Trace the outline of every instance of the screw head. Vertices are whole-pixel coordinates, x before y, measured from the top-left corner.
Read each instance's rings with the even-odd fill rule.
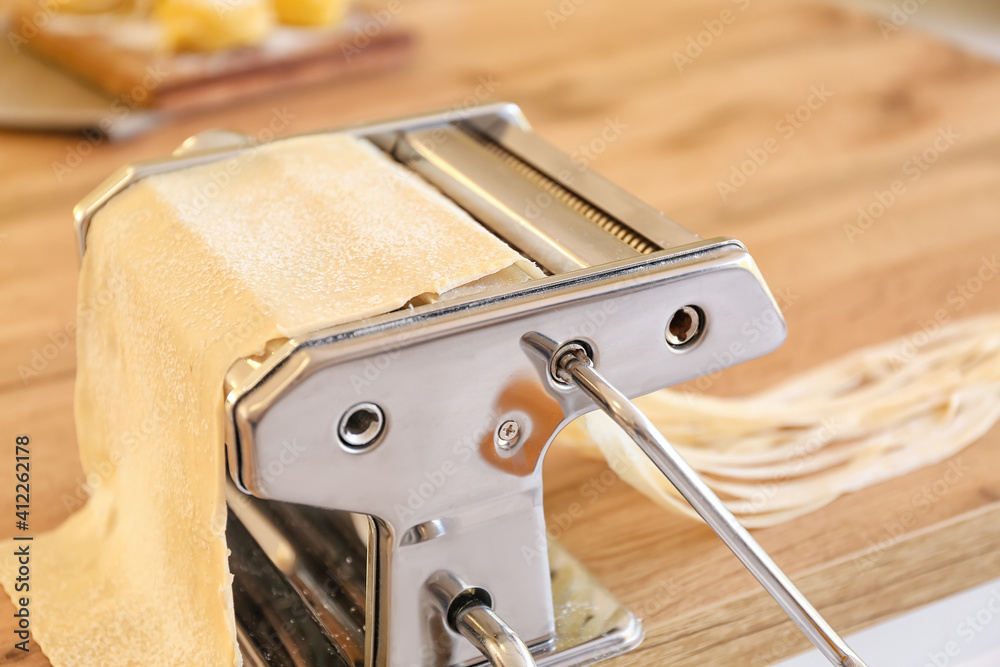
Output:
[[[510,419],[502,422],[495,434],[495,442],[500,449],[507,451],[513,449],[518,443],[520,439],[520,426],[517,421]]]

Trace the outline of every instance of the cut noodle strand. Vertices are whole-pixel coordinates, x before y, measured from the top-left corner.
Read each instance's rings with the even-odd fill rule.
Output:
[[[1000,418],[1000,315],[990,315],[943,325],[937,332],[916,334],[881,345],[856,351],[759,393],[739,398],[719,398],[666,389],[636,400],[642,410],[748,528],[770,526],[819,509],[845,494],[947,459],[983,436]],[[693,511],[642,452],[604,413],[594,412],[569,425],[558,438],[561,443],[587,455],[606,458],[620,476],[656,502],[694,517]]]

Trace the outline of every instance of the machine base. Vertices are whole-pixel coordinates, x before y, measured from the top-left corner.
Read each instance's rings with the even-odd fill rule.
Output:
[[[227,535],[232,553],[229,561],[234,577],[233,587],[238,639],[245,664],[254,667],[365,667],[366,547],[362,534],[365,528],[361,516],[229,494],[230,508]],[[642,624],[595,577],[554,540],[549,540],[548,549],[555,616],[555,636],[531,650],[539,667],[577,667],[599,662],[635,648],[644,639]],[[484,660],[469,665],[488,665]]]

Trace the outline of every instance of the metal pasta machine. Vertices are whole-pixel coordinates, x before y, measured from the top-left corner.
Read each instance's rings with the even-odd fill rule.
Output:
[[[629,399],[717,370],[720,359],[747,360],[771,352],[784,340],[784,326],[771,328],[752,341],[740,334],[743,323],[763,316],[784,320],[747,250],[732,238],[701,239],[538,138],[516,105],[500,104],[341,128],[372,143],[446,195],[545,273],[508,275],[504,280],[415,300],[396,312],[268,345],[265,356],[238,361],[220,381],[226,394],[231,556],[239,642],[246,663],[255,667],[436,667],[481,665],[587,665],[630,650],[643,640],[642,624],[555,542],[546,539],[541,460],[560,428],[587,411],[602,409],[627,432],[833,665],[857,667],[864,665]],[[151,174],[232,158],[251,148],[245,136],[216,130],[193,137],[171,159],[134,165],[76,210],[82,251],[90,217],[113,194]]]

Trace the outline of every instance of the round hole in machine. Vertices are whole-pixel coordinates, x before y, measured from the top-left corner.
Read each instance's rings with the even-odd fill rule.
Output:
[[[368,402],[364,402],[355,405],[346,411],[341,418],[337,429],[339,438],[344,447],[353,452],[364,451],[377,444],[385,428],[385,416],[383,411],[378,405]]]
[[[700,339],[704,332],[706,321],[704,312],[700,307],[692,305],[686,305],[674,312],[669,320],[665,334],[665,339],[672,349],[683,349],[691,346]]]

